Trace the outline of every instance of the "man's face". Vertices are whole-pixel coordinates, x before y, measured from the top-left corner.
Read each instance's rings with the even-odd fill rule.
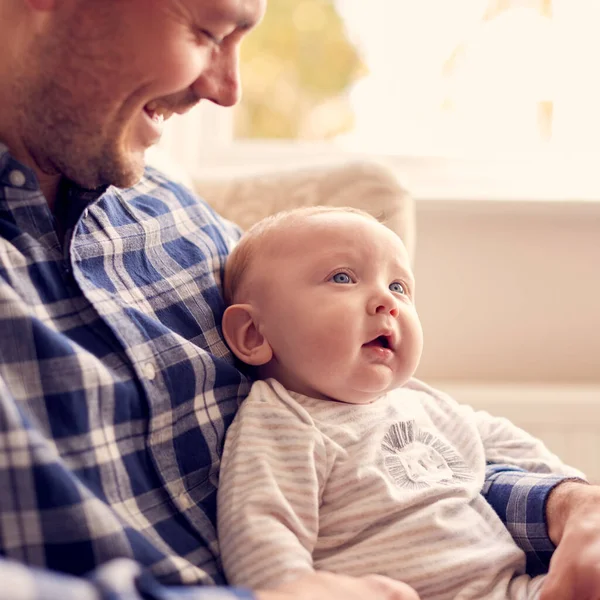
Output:
[[[63,0],[49,16],[47,25],[29,49],[27,74],[20,81],[20,130],[26,149],[43,172],[63,174],[89,189],[110,183],[123,188],[133,184],[142,176],[145,150],[159,139],[163,121],[173,113],[185,112],[204,98],[226,107],[235,104],[239,98],[238,53],[240,43],[246,32],[260,20],[265,9],[265,0]]]
[[[377,222],[352,213],[329,213],[312,216],[275,234],[271,244],[273,251],[259,257],[247,276],[255,282],[252,287],[256,292],[251,302],[258,309],[260,328],[271,346],[274,355],[266,373],[276,378],[289,389],[311,396],[356,403],[370,402],[380,395],[406,382],[416,370],[422,350],[422,331],[414,304],[414,281],[406,249],[396,234]]]

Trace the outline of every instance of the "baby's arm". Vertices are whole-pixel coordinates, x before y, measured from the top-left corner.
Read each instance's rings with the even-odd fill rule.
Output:
[[[462,407],[467,411],[472,413],[485,448],[485,455],[488,463],[505,464],[510,464],[534,473],[551,473],[576,477],[583,477],[582,473],[562,462],[559,457],[552,453],[543,442],[515,425],[507,419],[493,416],[484,411],[474,411],[469,407]]]
[[[227,435],[222,463],[218,493],[218,533],[222,559],[226,575],[230,583],[257,589],[272,588],[312,571],[312,553],[318,533],[318,514],[320,490],[326,468],[326,457],[322,439],[306,412],[290,398],[285,401],[277,397],[265,382],[257,382],[242,405]]]
[[[458,403],[447,394],[433,388],[413,378],[405,387],[425,393],[435,400],[435,405],[447,415],[449,427],[456,418],[473,429],[473,436],[478,434],[483,446],[484,452],[487,463],[511,465],[534,473],[551,473],[573,477],[582,477],[581,473],[575,469],[565,464],[545,446],[543,442],[521,429],[505,418],[493,416],[484,411],[475,410],[470,406]]]

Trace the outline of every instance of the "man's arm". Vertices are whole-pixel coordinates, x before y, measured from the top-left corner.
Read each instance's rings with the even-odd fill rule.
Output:
[[[549,494],[546,507],[546,515],[550,540],[557,546],[551,561],[549,572],[541,592],[540,600],[600,600],[600,487],[579,482],[568,481],[556,486]]]
[[[532,473],[507,465],[490,465],[487,471],[483,494],[504,522],[515,540],[527,554],[527,571],[531,574],[543,573],[549,566],[548,575],[541,592],[540,600],[600,600],[600,486],[589,485],[583,481],[553,475]]]
[[[0,558],[0,600],[83,600],[192,600],[251,600],[256,597],[248,590],[218,587],[166,587],[160,584],[148,571],[144,571],[140,565],[129,559],[117,559],[103,565],[83,578],[28,566],[21,563]]]
[[[191,598],[198,600],[249,600],[255,597],[250,591],[242,589],[210,587],[167,587],[159,583],[151,573],[140,564],[128,558],[116,558],[98,566],[82,577],[26,564],[44,543],[41,513],[33,510],[42,501],[31,497],[31,489],[26,484],[36,480],[46,494],[45,501],[60,487],[51,491],[38,482],[44,481],[39,475],[52,459],[38,441],[42,438],[30,425],[4,380],[0,375],[0,481],[4,482],[0,487],[0,555],[10,554],[8,558],[0,556],[0,600],[181,600]],[[65,546],[81,530],[69,529],[69,519],[76,519],[79,512],[70,512],[68,517],[56,517],[50,524],[58,532],[64,532]],[[61,552],[60,543],[46,551],[55,555]],[[93,538],[88,542],[93,548]]]
[[[504,523],[515,541],[526,553],[527,562],[526,567],[527,573],[533,576],[547,571],[555,546],[549,534],[546,516],[546,506],[552,491],[560,484],[573,480],[565,476],[542,473],[532,473],[511,465],[501,464],[490,464],[486,470],[486,478],[482,493]]]

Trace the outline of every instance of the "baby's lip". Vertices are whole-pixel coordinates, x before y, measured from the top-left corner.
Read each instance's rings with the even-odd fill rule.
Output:
[[[388,349],[395,353],[396,345],[393,333],[388,330],[381,332],[368,342],[362,345],[368,347],[380,347]]]

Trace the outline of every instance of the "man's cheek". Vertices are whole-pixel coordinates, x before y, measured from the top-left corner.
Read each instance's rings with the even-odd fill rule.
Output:
[[[153,56],[158,60],[146,65],[146,70],[155,74],[155,83],[158,95],[168,96],[180,93],[190,87],[206,69],[210,58],[208,50],[196,48],[192,50],[183,42],[170,45],[159,57]]]

